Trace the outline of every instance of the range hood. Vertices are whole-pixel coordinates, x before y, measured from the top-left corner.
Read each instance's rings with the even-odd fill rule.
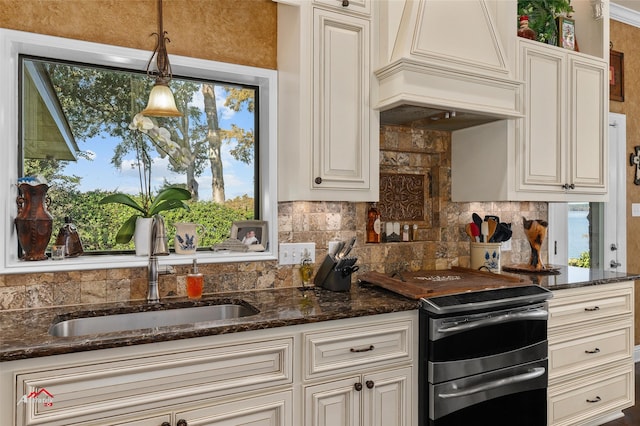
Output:
[[[515,63],[516,3],[497,0],[394,0],[380,3],[379,66],[375,72],[378,82],[377,108],[380,112],[380,123],[385,124],[410,124],[436,130],[458,130],[498,120],[522,117],[521,95],[524,83],[515,79],[513,67]]]

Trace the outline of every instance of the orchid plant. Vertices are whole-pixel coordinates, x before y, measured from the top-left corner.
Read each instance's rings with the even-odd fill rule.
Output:
[[[135,231],[136,220],[140,217],[149,218],[161,212],[181,208],[189,210],[189,206],[184,201],[191,199],[191,193],[187,190],[177,187],[169,187],[162,190],[154,197],[152,196],[151,179],[151,168],[153,160],[150,155],[145,144],[141,142],[141,138],[136,138],[136,156],[139,175],[141,204],[128,195],[123,193],[112,194],[100,199],[99,204],[115,203],[124,205],[133,208],[136,212],[126,220],[119,230],[116,236],[116,242],[125,244],[130,241]],[[149,138],[161,158],[168,157],[170,162],[175,166],[188,166],[191,161],[191,153],[172,140],[169,130],[163,127],[159,127],[153,120],[139,113],[135,115],[129,126],[131,130],[139,132]]]

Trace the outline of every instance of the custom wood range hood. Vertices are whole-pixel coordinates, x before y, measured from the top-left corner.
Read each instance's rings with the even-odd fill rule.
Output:
[[[381,124],[406,124],[419,122],[420,127],[437,130],[456,130],[503,119],[522,117],[521,95],[523,82],[515,80],[515,63],[516,3],[496,0],[468,0],[455,2],[439,0],[397,0],[380,3],[380,64],[375,73],[378,79],[378,104]]]

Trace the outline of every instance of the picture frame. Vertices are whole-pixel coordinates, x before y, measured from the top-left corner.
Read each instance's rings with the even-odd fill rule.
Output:
[[[621,52],[610,50],[609,80],[610,88],[610,100],[624,102],[624,54]]]
[[[557,23],[558,35],[557,39],[559,47],[565,48],[571,50],[576,50],[575,23],[576,20],[561,16],[557,18]]]
[[[230,235],[232,239],[236,239],[240,241],[248,247],[248,251],[265,251],[268,246],[268,221],[250,220],[247,221],[241,221],[233,222],[231,229]]]

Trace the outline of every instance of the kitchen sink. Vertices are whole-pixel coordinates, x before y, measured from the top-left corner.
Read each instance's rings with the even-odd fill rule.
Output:
[[[171,307],[160,310],[152,310],[148,311],[104,314],[93,312],[88,316],[64,320],[57,318],[48,330],[50,335],[60,337],[81,336],[86,335],[143,329],[152,329],[161,327],[227,320],[245,317],[257,314],[260,311],[244,301],[233,301],[229,303],[213,304],[205,306]]]

